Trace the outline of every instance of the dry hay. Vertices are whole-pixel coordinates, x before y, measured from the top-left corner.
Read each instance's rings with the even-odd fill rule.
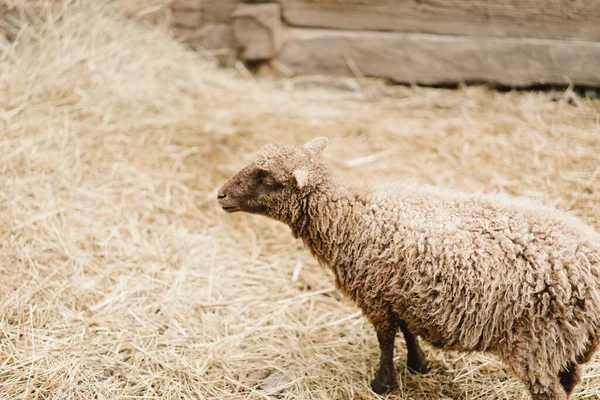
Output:
[[[244,399],[318,399],[375,398],[368,385],[378,358],[375,334],[355,307],[339,297],[328,272],[320,268],[283,226],[260,217],[223,214],[214,202],[215,188],[265,142],[288,139],[300,141],[323,134],[332,140],[325,157],[342,175],[359,178],[408,178],[470,190],[499,191],[531,196],[575,213],[600,230],[600,101],[574,95],[571,91],[501,93],[481,87],[447,90],[387,86],[380,81],[361,81],[361,91],[342,91],[348,86],[333,80],[333,89],[305,88],[330,84],[309,78],[258,83],[215,68],[211,60],[201,59],[159,32],[147,31],[103,8],[72,6],[61,19],[22,31],[16,43],[1,47],[0,54],[0,345],[0,399],[211,398]],[[404,342],[399,338],[396,357],[402,388],[388,399],[526,399],[525,391],[497,360],[483,355],[440,352],[425,346],[435,368],[425,377],[406,374]],[[600,391],[600,360],[589,364],[576,398],[598,398]]]

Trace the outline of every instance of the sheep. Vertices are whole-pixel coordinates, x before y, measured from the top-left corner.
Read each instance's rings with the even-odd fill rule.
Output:
[[[332,270],[339,290],[355,302],[375,328],[380,350],[379,366],[371,385],[374,392],[381,394],[397,387],[393,357],[395,337],[399,329],[403,333],[407,348],[407,367],[410,372],[427,373],[428,364],[417,336],[438,348],[465,352],[480,351],[498,356],[524,384],[534,400],[566,400],[580,380],[580,365],[590,361],[600,342],[600,235],[572,216],[529,200],[500,195],[471,194],[412,184],[387,186],[346,184],[337,179],[318,156],[328,143],[327,138],[316,138],[302,145],[272,144],[265,146],[251,163],[224,183],[217,195],[220,206],[229,213],[240,211],[266,216],[287,224],[296,238],[300,238],[318,261]]]

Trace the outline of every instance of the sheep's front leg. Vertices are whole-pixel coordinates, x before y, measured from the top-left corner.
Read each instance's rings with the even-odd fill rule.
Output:
[[[400,324],[400,328],[404,336],[407,347],[407,367],[409,371],[419,373],[427,373],[429,369],[429,366],[423,351],[419,345],[417,339],[408,329],[405,322],[401,320]]]
[[[396,378],[396,374],[393,362],[394,346],[395,337],[398,329],[398,324],[393,317],[380,321],[374,321],[373,324],[376,331],[380,349],[380,362],[379,367],[371,386],[374,392],[380,394],[387,392],[397,387]]]

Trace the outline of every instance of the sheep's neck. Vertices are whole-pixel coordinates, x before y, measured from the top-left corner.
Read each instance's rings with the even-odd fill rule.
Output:
[[[339,280],[339,268],[346,268],[341,260],[343,256],[343,244],[348,242],[351,237],[352,231],[357,229],[357,221],[355,221],[357,207],[363,208],[364,204],[353,190],[339,183],[333,181],[313,192],[302,201],[297,213],[289,224],[295,237],[300,237],[320,263],[331,267]]]

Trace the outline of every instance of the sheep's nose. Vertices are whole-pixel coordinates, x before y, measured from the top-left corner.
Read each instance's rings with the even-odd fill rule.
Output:
[[[217,196],[217,199],[223,199],[227,197],[227,195],[223,193],[219,193]]]

